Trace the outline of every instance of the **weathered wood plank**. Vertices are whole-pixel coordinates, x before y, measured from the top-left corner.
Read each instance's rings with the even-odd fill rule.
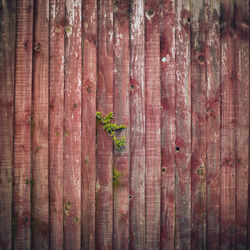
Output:
[[[82,76],[83,81],[82,98],[82,209],[81,207],[82,214],[81,216],[82,220],[81,224],[82,234],[82,249],[95,249],[95,194],[96,172],[96,95],[97,73],[97,49],[96,45],[97,39],[97,1],[92,1],[84,0],[82,8],[83,28],[83,72]]]
[[[191,68],[191,83],[192,89],[191,96],[192,106],[191,110],[192,122],[192,147],[191,170],[191,181],[192,179],[191,196],[191,219],[192,223],[191,240],[191,249],[205,249],[206,245],[206,70],[205,42],[206,20],[206,10],[205,1],[196,0],[192,0],[191,5],[191,59],[192,63]]]
[[[65,21],[66,19],[65,34],[65,86],[64,123],[64,137],[63,141],[64,149],[64,226],[64,249],[81,249],[81,110],[82,76],[82,68],[81,31],[81,0],[74,1],[66,0]]]
[[[50,57],[50,63],[49,72],[50,80],[49,103],[49,121],[50,119],[49,128],[49,186],[50,198],[49,202],[50,208],[49,220],[50,230],[50,245],[51,249],[63,249],[63,128],[64,106],[64,32],[65,18],[64,20],[65,12],[65,0],[58,1],[54,0],[50,2]]]
[[[145,59],[144,16],[144,0],[134,0],[130,2],[130,57],[130,85],[131,89],[130,94],[130,175],[129,179],[130,183],[130,197],[129,220],[129,249],[145,249]]]
[[[175,0],[165,0],[161,2],[161,8],[160,25],[161,35],[160,39],[161,45],[160,44],[161,67],[161,109],[162,107],[161,116],[161,165],[162,169],[161,184],[161,249],[174,249],[175,233],[175,92],[175,36]]]
[[[16,69],[15,104],[15,124],[14,147],[14,164],[13,209],[13,220],[15,224],[15,227],[13,239],[13,245],[14,249],[30,249],[30,216],[31,210],[30,197],[32,181],[31,176],[31,129],[32,125],[31,116],[32,77],[32,65],[33,25],[33,0],[17,0],[17,23],[16,28],[17,32],[16,37]]]
[[[178,249],[190,249],[191,245],[191,87],[190,42],[190,4],[188,0],[177,0],[176,5],[177,22],[176,25],[176,61],[176,187],[175,185],[176,190],[175,194],[176,198],[176,243],[175,247]]]
[[[113,143],[111,137],[105,132],[100,125],[97,129],[97,172],[96,195],[96,249],[112,249],[113,219],[113,207],[112,184],[113,160]],[[113,112],[113,0],[109,0],[105,1],[100,1],[98,5],[98,60],[97,64],[98,70],[97,97],[97,110],[101,112],[103,115],[107,115],[109,112]]]
[[[145,131],[145,139],[146,163],[145,167],[146,171],[145,178],[145,210],[146,208],[145,219],[146,226],[145,235],[145,245],[146,249],[160,249],[160,213],[161,183],[161,108],[160,110],[161,102],[160,68],[160,40],[159,17],[160,12],[159,7],[159,1],[151,0],[146,0],[145,3],[145,80],[146,84],[145,89]]]
[[[236,207],[235,190],[236,186],[235,179],[236,181],[235,172],[235,108],[234,104],[235,100],[235,70],[234,66],[235,46],[235,31],[234,0],[223,0],[220,7],[221,11],[220,15],[221,25],[220,29],[221,35],[221,82],[222,86],[221,115],[221,190],[220,213],[220,249],[235,249],[235,237]]]
[[[48,52],[49,38],[49,1],[39,0],[35,2],[34,9],[35,13],[34,22],[34,32],[33,39],[34,37],[33,48],[34,52],[33,59],[33,103],[32,126],[32,174],[33,186],[31,195],[32,199],[31,215],[32,217],[32,249],[49,249],[49,204],[48,181],[48,100],[48,88],[49,84],[48,80],[49,66],[49,56]]]
[[[219,185],[220,187],[220,38],[219,27],[220,5],[217,0],[209,1],[211,0],[206,0],[207,16],[207,26],[205,42],[206,52],[206,75],[207,87],[206,124],[206,132],[207,136],[206,140],[207,154],[206,166],[207,182],[206,191],[207,189],[207,203],[206,236],[206,243],[207,249],[219,249],[219,215],[220,193]]]
[[[249,1],[243,0],[235,0],[235,7],[236,29],[235,61],[235,74],[236,80],[235,84],[236,88],[235,111],[236,131],[236,161],[235,165],[236,169],[236,245],[236,249],[247,249],[247,220],[248,200],[248,178],[249,156]]]
[[[0,195],[1,199],[0,206],[0,246],[4,249],[12,249],[12,197],[12,186],[13,178],[12,180],[13,162],[13,120],[14,98],[15,64],[15,60],[16,16],[16,1],[0,2],[0,30],[1,34],[0,39],[0,78],[1,82],[0,87],[0,146]]]
[[[129,80],[130,76],[129,71],[129,61],[130,57],[129,52],[129,15],[128,11],[129,7],[129,2],[126,0],[119,0],[114,5],[114,80],[114,112],[116,124],[122,124],[127,126],[127,129],[120,135],[126,137],[126,145],[124,149],[120,150],[115,150],[114,155],[114,168],[117,173],[117,179],[113,179],[113,190],[114,212],[114,221],[113,248],[116,249],[124,250],[128,249],[129,243],[128,236],[129,238],[129,181],[128,177],[129,171],[129,127],[130,129],[129,120]]]

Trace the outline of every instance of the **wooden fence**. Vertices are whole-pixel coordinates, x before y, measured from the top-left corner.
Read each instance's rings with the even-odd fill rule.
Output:
[[[75,249],[184,249],[250,249],[249,168],[249,0],[30,0],[0,0],[0,213],[0,249]],[[114,122],[128,126],[121,135],[126,137],[126,147],[122,150],[115,149],[111,138],[100,126],[96,126],[96,110],[103,114],[114,113]]]

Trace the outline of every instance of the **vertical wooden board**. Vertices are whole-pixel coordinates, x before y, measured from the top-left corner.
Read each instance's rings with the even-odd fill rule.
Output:
[[[31,179],[31,151],[30,149],[31,145],[30,134],[32,125],[31,116],[32,77],[32,48],[33,38],[32,34],[33,28],[33,0],[27,0],[23,1],[17,0],[17,24],[16,28],[17,32],[16,37],[16,74],[15,81],[16,79],[15,94],[15,124],[14,147],[14,165],[13,210],[13,220],[15,224],[13,242],[14,249],[30,249],[30,196],[32,180]]]
[[[50,245],[51,249],[63,249],[63,134],[64,100],[64,29],[65,21],[64,17],[65,13],[65,0],[55,1],[57,0],[50,0],[50,49],[49,53],[50,57],[50,61],[49,74],[50,78],[49,95],[49,200],[50,211],[49,216],[50,238]]]
[[[236,88],[235,109],[236,133],[236,181],[236,229],[236,249],[247,249],[247,221],[248,199],[248,186],[249,144],[249,28],[248,24],[249,18],[249,1],[235,0],[236,31],[235,60],[235,64],[236,80],[235,84]]]
[[[83,72],[82,77],[83,81],[82,98],[82,190],[81,227],[82,249],[95,249],[95,194],[96,172],[96,104],[97,62],[97,49],[96,45],[97,39],[97,1],[92,1],[84,0],[82,8],[82,19],[83,27],[82,25],[83,35]]]
[[[177,24],[176,22],[176,77],[176,187],[175,195],[176,197],[176,240],[175,247],[178,249],[191,249],[191,76],[190,47],[190,5],[188,0],[178,0],[176,3]]]
[[[206,76],[207,86],[206,125],[206,132],[207,136],[206,140],[207,156],[206,164],[207,184],[206,189],[207,193],[206,195],[207,199],[206,240],[207,249],[219,249],[219,214],[220,192],[219,185],[220,187],[220,34],[219,30],[220,14],[220,5],[217,0],[209,1],[211,0],[206,0],[207,25],[205,42],[206,58]]]
[[[175,87],[175,0],[165,0],[161,2],[160,30],[161,34],[160,41],[161,71],[161,146],[161,165],[162,169],[161,184],[161,249],[174,249],[175,233],[175,92],[176,94]]]
[[[65,32],[65,91],[64,118],[64,180],[64,249],[81,249],[81,222],[80,218],[81,212],[81,101],[82,79],[82,72],[81,27],[81,0],[74,1],[66,0],[66,10],[65,17],[66,21]]]
[[[15,38],[16,34],[15,30],[16,24],[16,1],[12,1],[8,2],[0,2],[0,30],[1,34],[0,39],[0,77],[1,81],[0,88],[0,139],[0,193],[1,200],[0,205],[0,246],[4,249],[12,249],[12,243],[11,245],[12,237],[11,233],[12,229],[12,189],[13,145],[13,119],[14,95],[15,49]]]
[[[146,162],[145,167],[146,171],[145,178],[145,210],[146,208],[145,217],[145,225],[146,229],[145,234],[145,245],[146,249],[160,249],[160,213],[161,181],[161,108],[160,110],[161,102],[160,68],[160,40],[159,17],[160,12],[159,5],[159,1],[151,0],[146,0],[145,3],[145,83],[145,138],[145,142]]]
[[[205,37],[206,25],[207,27],[206,18],[206,10],[205,1],[195,0],[191,0],[191,59],[192,63],[191,68],[191,99],[192,105],[191,109],[192,123],[192,147],[191,170],[191,181],[192,179],[191,196],[191,219],[192,223],[191,238],[191,249],[206,249],[206,166],[206,91],[206,72]]]
[[[129,57],[130,59],[129,50],[129,2],[126,0],[119,0],[114,5],[114,80],[114,114],[116,123],[128,126],[120,136],[126,136],[126,141],[125,148],[121,150],[115,149],[114,156],[114,168],[117,173],[117,175],[113,181],[113,200],[114,204],[113,247],[115,249],[125,250],[128,249],[129,226],[128,222],[129,218],[129,175],[129,126],[129,76]]]
[[[235,187],[236,189],[235,180],[235,108],[234,104],[235,100],[235,70],[234,66],[235,38],[234,0],[223,0],[221,3],[221,18],[220,16],[221,24],[221,82],[222,86],[221,115],[221,190],[220,213],[220,249],[231,249],[235,248],[235,224],[236,220],[235,216],[236,210]]]
[[[131,89],[130,94],[130,175],[129,179],[130,185],[130,196],[129,219],[129,249],[145,249],[145,52],[144,23],[144,0],[134,0],[130,2],[130,80]]]
[[[97,169],[96,192],[96,248],[108,249],[112,249],[113,219],[113,208],[112,185],[113,157],[113,143],[111,138],[100,125],[97,129]],[[113,111],[113,0],[108,0],[104,1],[100,0],[98,6],[98,60],[97,64],[98,70],[97,97],[97,110],[104,116]]]
[[[33,183],[32,194],[32,206],[31,210],[32,222],[32,249],[49,249],[49,209],[48,176],[48,70],[49,60],[48,55],[49,19],[49,2],[41,0],[35,2],[34,9],[35,13],[34,21],[33,64],[33,104],[32,127],[32,179]]]

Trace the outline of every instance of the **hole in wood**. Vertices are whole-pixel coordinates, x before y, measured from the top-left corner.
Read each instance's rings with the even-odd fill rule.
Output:
[[[135,88],[134,85],[131,85],[131,89],[134,89]]]
[[[177,153],[178,152],[180,151],[180,147],[177,146],[176,149]]]
[[[191,22],[191,18],[189,18],[187,19],[189,23]]]
[[[162,174],[165,174],[166,172],[166,168],[162,168]]]
[[[198,58],[200,62],[203,62],[205,59],[206,58],[202,55],[201,54]]]
[[[131,195],[129,195],[129,199],[132,199],[134,197]]]

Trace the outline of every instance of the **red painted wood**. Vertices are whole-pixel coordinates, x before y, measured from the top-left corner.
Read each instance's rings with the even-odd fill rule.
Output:
[[[246,20],[249,20],[249,1],[238,1],[235,2],[235,15],[237,25],[236,28],[235,62],[236,82],[235,84],[236,88],[235,111],[236,131],[236,157],[236,224],[236,249],[247,249],[247,222],[248,200],[248,177],[249,155],[249,28],[246,24]]]
[[[206,70],[207,92],[206,119],[206,143],[207,153],[206,168],[207,182],[206,184],[207,198],[206,241],[207,249],[219,249],[219,215],[220,193],[219,185],[220,187],[220,35],[218,31],[219,24],[220,8],[219,2],[216,0],[212,1],[206,1],[207,15],[207,27],[205,40],[206,54]]]
[[[81,219],[82,217],[81,227],[82,249],[95,249],[95,195],[96,173],[96,101],[97,67],[97,49],[96,45],[97,39],[97,5],[96,1],[92,1],[85,0],[82,7],[83,13],[82,11],[83,50],[83,72],[82,76],[83,78],[82,101],[82,198]]]
[[[144,18],[144,0],[135,0],[130,2],[130,57],[130,88],[131,86],[130,95],[130,174],[129,178],[130,184],[130,196],[129,219],[129,249],[145,249],[145,61],[144,63],[145,57]]]
[[[0,49],[1,53],[0,60],[0,77],[1,81],[0,88],[0,146],[0,195],[1,199],[0,206],[0,246],[4,249],[11,249],[12,245],[12,192],[12,186],[13,178],[12,180],[13,162],[13,115],[14,103],[15,59],[15,40],[16,34],[15,30],[16,24],[16,1],[12,1],[0,5],[0,28],[1,32],[0,41]]]
[[[49,204],[48,181],[48,100],[48,90],[49,84],[48,80],[49,66],[48,41],[49,37],[49,2],[47,1],[40,0],[35,3],[34,9],[35,13],[34,22],[34,38],[33,47],[34,51],[33,58],[33,111],[32,120],[33,124],[32,129],[32,178],[33,182],[32,195],[32,209],[31,207],[32,215],[32,249],[40,249],[38,248],[49,249]]]
[[[123,131],[121,135],[126,137],[126,145],[124,149],[114,151],[114,167],[120,176],[117,180],[114,180],[113,191],[114,212],[113,239],[113,248],[116,249],[124,250],[128,249],[129,243],[128,239],[129,235],[129,191],[129,127],[130,129],[129,120],[129,93],[130,89],[129,82],[129,57],[130,59],[129,50],[129,13],[128,15],[129,3],[127,0],[121,0],[114,4],[114,80],[114,112],[116,124],[122,124],[127,126],[126,130]]]
[[[63,249],[63,128],[64,106],[64,28],[65,22],[64,18],[65,12],[65,0],[59,1],[50,1],[50,51],[49,49],[50,57],[49,75],[50,79],[49,100],[49,201],[50,211],[49,215],[50,237],[50,245],[51,249]]]
[[[113,219],[113,208],[112,185],[113,159],[113,143],[111,138],[100,125],[97,130],[97,169],[96,192],[96,249],[112,249]],[[97,111],[100,111],[103,115],[107,115],[109,112],[113,112],[113,0],[109,0],[105,1],[100,1],[98,7],[98,60],[97,64],[98,70],[97,97]]]
[[[145,148],[146,152],[145,199],[145,205],[146,211],[145,218],[146,222],[145,243],[146,249],[160,249],[160,209],[161,201],[160,203],[161,195],[161,129],[161,93],[160,70],[160,40],[159,17],[160,12],[159,7],[159,1],[151,0],[147,0],[145,3],[145,79],[146,85],[145,98],[146,96],[145,112],[146,144]]]
[[[30,141],[32,123],[31,118],[31,107],[32,85],[32,63],[33,13],[33,1],[29,0],[21,1],[17,1],[16,50],[16,74],[15,78],[16,82],[15,91],[15,123],[14,146],[14,166],[13,199],[13,219],[15,226],[14,230],[13,243],[14,249],[30,249],[30,218],[31,208],[30,203],[31,183],[31,139]]]
[[[66,21],[65,30],[65,85],[64,122],[64,135],[63,139],[64,151],[64,202],[64,249],[81,249],[81,107],[82,73],[82,62],[81,39],[81,2],[80,0],[72,2],[71,0],[66,0],[66,10],[65,17]]]
[[[191,245],[191,81],[190,48],[190,3],[186,0],[178,0],[176,4],[177,23],[176,24],[176,184],[175,188],[176,188],[175,194],[176,198],[176,242],[175,247],[178,249],[190,249]]]
[[[221,190],[220,213],[220,249],[231,249],[235,248],[236,207],[235,190],[236,186],[235,155],[235,105],[234,107],[235,99],[235,67],[234,63],[235,51],[235,31],[232,25],[235,21],[234,16],[234,1],[222,1],[221,4],[221,59],[221,69],[222,99],[221,103],[222,107],[221,119]]]
[[[191,190],[192,194],[191,207],[191,219],[192,223],[191,240],[191,249],[205,249],[206,245],[206,166],[207,168],[206,161],[206,91],[207,87],[206,76],[206,66],[205,43],[206,19],[206,9],[204,1],[196,0],[191,1],[191,59],[192,63],[191,68],[191,82],[192,90],[191,94],[192,108],[192,147],[191,170],[191,178],[192,186]]]
[[[175,92],[176,94],[175,85],[175,11],[175,1],[171,0],[161,1],[160,31],[161,31],[160,43],[161,77],[161,153],[161,165],[162,169],[161,184],[161,249],[174,249],[175,233]]]

